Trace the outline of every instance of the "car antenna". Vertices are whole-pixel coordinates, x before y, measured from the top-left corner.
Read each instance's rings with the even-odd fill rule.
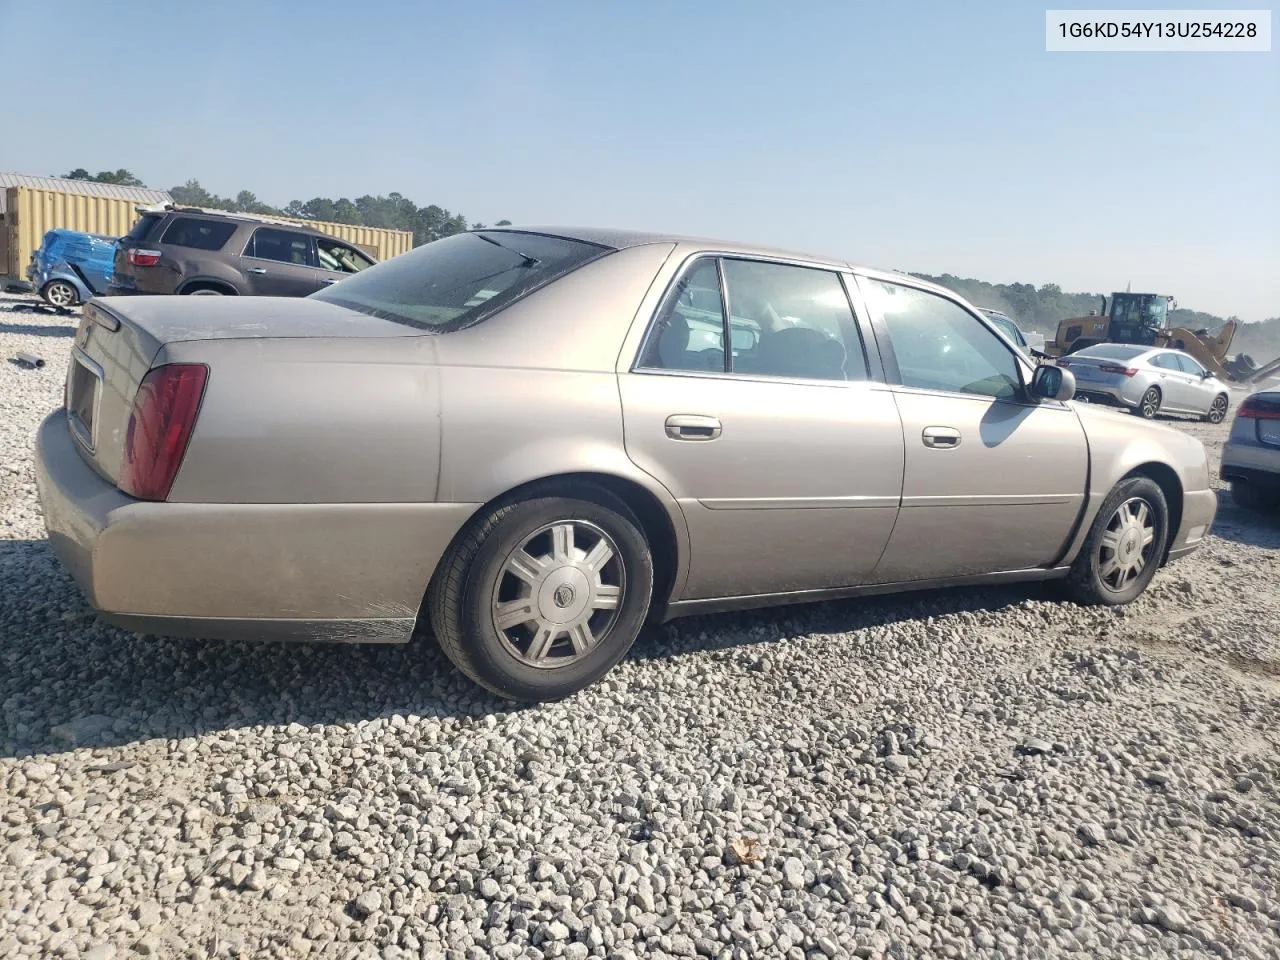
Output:
[[[531,267],[542,263],[539,259],[531,256],[506,245],[493,238],[482,233],[476,232],[475,234],[478,238],[510,252],[522,258],[525,267]]]

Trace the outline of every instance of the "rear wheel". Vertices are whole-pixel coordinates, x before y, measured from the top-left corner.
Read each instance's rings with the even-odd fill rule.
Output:
[[[79,303],[79,294],[73,284],[64,280],[52,280],[43,287],[40,292],[41,297],[51,305],[60,308],[69,308]]]
[[[1225,419],[1229,403],[1229,399],[1225,393],[1216,397],[1204,418],[1207,422],[1215,424],[1221,423]]]
[[[1162,490],[1153,480],[1141,476],[1122,481],[1109,495],[1096,517],[1079,555],[1073,564],[1067,582],[1068,593],[1079,603],[1089,605],[1124,605],[1135,599],[1146,589],[1161,563],[1169,536],[1167,503]]]
[[[1160,390],[1152,385],[1144,394],[1137,407],[1131,409],[1134,414],[1145,419],[1153,419],[1159,411],[1162,399]]]
[[[433,630],[446,655],[470,679],[504,698],[521,701],[555,701],[589,686],[606,674],[628,652],[644,622],[652,595],[654,575],[651,553],[638,521],[623,502],[593,485],[573,484],[496,507],[461,536],[443,562],[428,592],[428,609]]]
[[[185,291],[190,295],[220,296],[224,295],[223,291],[211,288],[200,288],[195,290]]]

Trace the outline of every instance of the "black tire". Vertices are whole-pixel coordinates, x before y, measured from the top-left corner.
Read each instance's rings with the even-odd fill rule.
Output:
[[[1241,480],[1232,480],[1230,486],[1232,498],[1236,505],[1247,510],[1264,512],[1276,509],[1280,504],[1280,494],[1270,491],[1261,489],[1255,485]]]
[[[224,291],[210,287],[200,287],[183,291],[187,295],[214,295],[221,296],[225,295]]]
[[[591,685],[610,671],[629,650],[644,624],[652,598],[654,573],[651,551],[637,519],[624,502],[592,484],[578,482],[528,493],[523,499],[500,504],[464,530],[445,557],[428,590],[427,603],[432,630],[446,655],[471,680],[503,698],[526,703],[560,700]],[[622,596],[606,632],[584,653],[560,666],[535,666],[521,658],[533,646],[521,652],[494,624],[493,606],[504,587],[504,566],[509,556],[530,538],[551,525],[570,522],[603,531],[617,548]],[[551,644],[561,650],[568,638],[558,636]]]
[[[1134,415],[1150,420],[1155,418],[1159,411],[1162,400],[1162,394],[1158,387],[1151,386],[1144,394],[1138,405],[1130,410]]]
[[[73,284],[65,280],[55,279],[45,284],[40,291],[40,296],[46,303],[59,309],[67,309],[80,303],[79,293]]]
[[[1222,423],[1226,419],[1226,415],[1229,404],[1229,397],[1225,394],[1221,394],[1215,398],[1209,410],[1203,418],[1204,421],[1214,424]]]
[[[1152,479],[1138,475],[1120,482],[1106,499],[1096,516],[1079,554],[1072,566],[1065,585],[1070,598],[1083,605],[1101,605],[1116,606],[1130,603],[1144,591],[1161,565],[1169,538],[1168,507],[1163,491]],[[1109,574],[1104,573],[1104,543],[1121,508],[1136,500],[1145,504],[1151,519],[1154,536],[1150,544],[1141,551],[1145,561],[1140,571],[1119,589],[1107,579]]]

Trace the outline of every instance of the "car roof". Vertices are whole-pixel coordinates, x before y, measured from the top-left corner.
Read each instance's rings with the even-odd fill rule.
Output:
[[[872,267],[830,256],[729,240],[675,233],[616,228],[580,227],[557,225],[513,225],[482,228],[483,232],[500,232],[541,234],[596,244],[619,250],[655,243],[672,243],[726,253],[804,261],[843,270],[851,270],[888,281],[905,282],[952,297],[960,297],[954,291],[901,271]]]
[[[288,229],[320,236],[327,236],[322,232],[309,225],[267,215],[218,210],[185,205],[167,204],[147,208],[141,207],[137,208],[141,214],[176,217],[183,216],[235,221],[239,223]]]

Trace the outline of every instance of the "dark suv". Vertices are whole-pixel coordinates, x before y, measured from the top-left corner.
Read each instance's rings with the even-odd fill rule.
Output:
[[[117,244],[113,275],[106,295],[167,294],[305,296],[374,264],[375,260],[357,248],[306,226],[249,215],[223,213],[167,204],[164,208],[143,208],[141,218]]]

